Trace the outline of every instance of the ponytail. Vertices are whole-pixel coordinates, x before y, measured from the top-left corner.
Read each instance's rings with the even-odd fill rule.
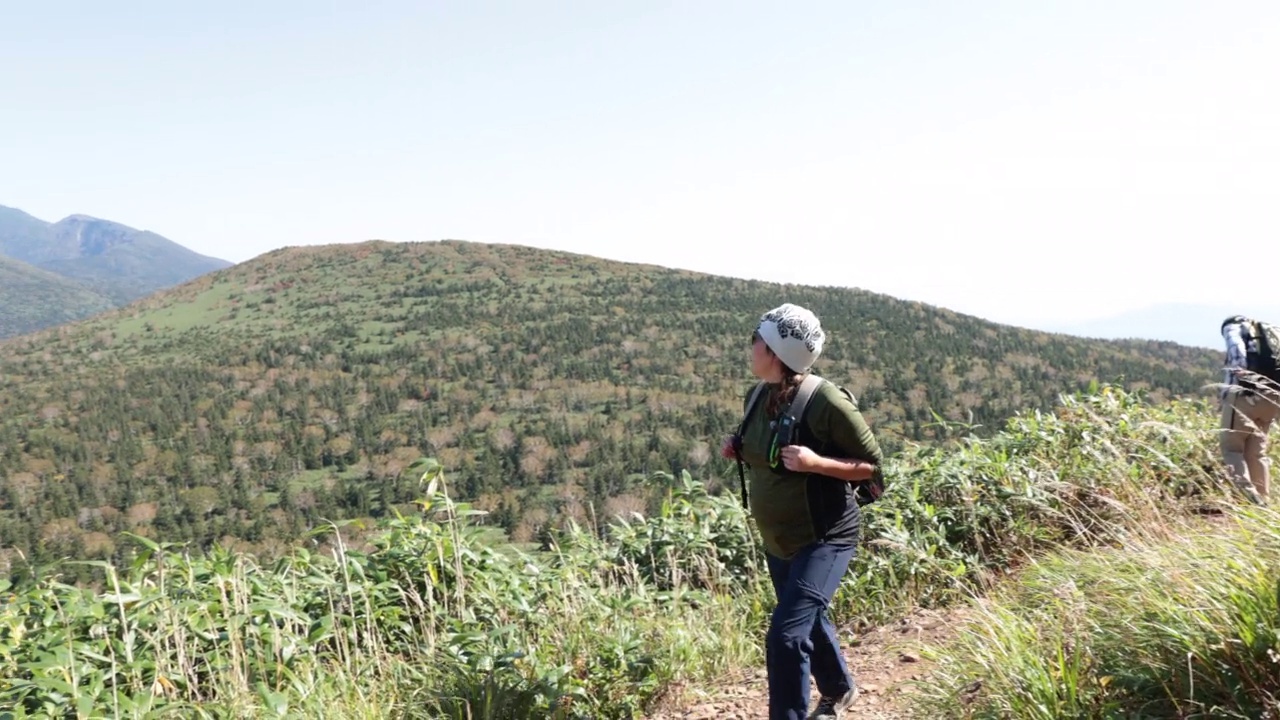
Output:
[[[783,378],[778,392],[771,396],[766,406],[768,417],[774,418],[793,401],[800,386],[808,373],[797,373],[783,365]]]

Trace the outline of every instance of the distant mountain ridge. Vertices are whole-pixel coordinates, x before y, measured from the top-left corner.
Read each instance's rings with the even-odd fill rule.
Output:
[[[6,266],[5,273],[10,282],[0,284],[0,338],[85,317],[110,307],[122,305],[165,288],[172,287],[209,272],[233,265],[228,261],[201,255],[157,234],[86,215],[72,215],[51,224],[18,209],[0,206],[0,256],[23,264]]]
[[[1086,322],[1053,324],[1037,327],[1041,330],[1099,339],[1142,339],[1174,342],[1185,346],[1221,350],[1223,346],[1219,329],[1223,320],[1232,315],[1239,314],[1280,323],[1280,305],[1252,303],[1202,305],[1184,304],[1162,304]]]

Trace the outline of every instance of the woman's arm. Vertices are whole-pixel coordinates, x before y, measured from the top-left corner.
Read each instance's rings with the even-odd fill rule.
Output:
[[[810,425],[824,448],[839,448],[842,454],[852,457],[824,456],[807,447],[796,445],[783,448],[781,453],[785,467],[795,472],[815,473],[850,482],[864,481],[874,477],[883,458],[881,449],[872,431],[851,396],[831,384],[823,388],[826,401]]]
[[[782,449],[781,454],[784,465],[793,472],[815,473],[850,482],[857,482],[872,479],[876,470],[876,464],[867,461],[851,458],[839,458],[823,456],[804,446],[792,445]]]

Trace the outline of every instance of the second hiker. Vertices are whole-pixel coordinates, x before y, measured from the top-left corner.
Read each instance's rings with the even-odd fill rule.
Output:
[[[1280,351],[1280,340],[1275,326],[1236,315],[1225,320],[1220,326],[1226,349],[1223,387],[1220,392],[1221,412],[1220,444],[1225,464],[1235,484],[1256,502],[1266,504],[1269,497],[1269,459],[1267,453],[1268,431],[1280,412],[1280,394],[1277,390],[1280,370],[1277,366],[1277,355]]]

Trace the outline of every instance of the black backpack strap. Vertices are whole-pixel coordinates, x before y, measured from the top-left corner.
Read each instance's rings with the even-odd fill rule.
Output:
[[[765,383],[759,382],[753,389],[747,402],[746,408],[736,434],[734,442],[734,449],[740,481],[742,502],[744,509],[749,509],[747,485],[741,455],[741,439],[746,424],[765,387]]]

